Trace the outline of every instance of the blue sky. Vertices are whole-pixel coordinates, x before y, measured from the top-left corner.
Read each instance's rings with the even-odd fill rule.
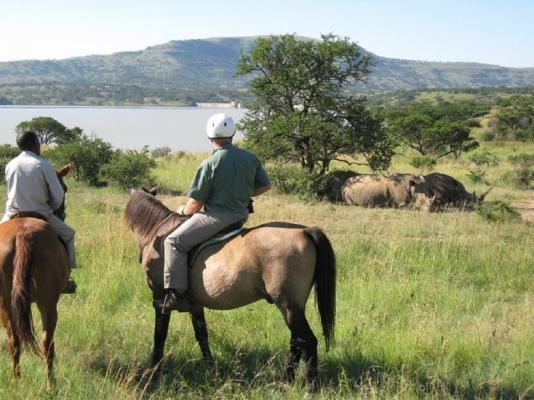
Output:
[[[228,36],[246,36],[289,33],[318,38],[321,33],[333,33],[348,37],[375,54],[387,57],[433,61],[472,61],[514,67],[534,67],[534,0],[451,0],[447,1],[399,0],[350,1],[340,0],[319,1],[311,0],[234,1],[130,0],[85,0],[0,0],[0,61],[27,59],[63,58],[93,54],[107,54],[118,51],[139,49],[173,40]]]

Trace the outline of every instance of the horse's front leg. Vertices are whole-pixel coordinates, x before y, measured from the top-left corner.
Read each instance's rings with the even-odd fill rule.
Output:
[[[163,358],[165,342],[167,337],[170,318],[170,313],[166,314],[161,314],[161,307],[154,307],[155,311],[155,318],[154,341],[154,346],[152,356],[151,364],[151,368],[159,369]]]
[[[208,335],[204,312],[203,307],[199,306],[194,306],[191,312],[191,318],[194,329],[196,339],[200,347],[204,360],[211,363],[213,359],[209,346]]]

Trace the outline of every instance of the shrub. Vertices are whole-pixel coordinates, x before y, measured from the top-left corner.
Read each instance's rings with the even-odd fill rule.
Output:
[[[483,150],[481,151],[473,152],[469,157],[468,155],[469,160],[476,165],[480,167],[483,166],[497,166],[498,164],[498,158],[487,150]]]
[[[273,186],[280,192],[286,194],[295,194],[300,198],[306,200],[318,199],[321,195],[320,194],[326,191],[324,187],[325,183],[323,178],[316,174],[311,173],[295,165],[277,165],[268,168],[269,175]]]
[[[502,201],[494,201],[492,202],[485,202],[475,207],[476,212],[484,219],[491,222],[500,222],[515,221],[520,220],[520,214],[513,208],[507,203]]]
[[[487,141],[492,141],[495,139],[496,135],[495,133],[489,130],[485,130],[481,135],[481,140],[484,141],[489,142]]]
[[[156,167],[156,163],[149,155],[147,148],[145,148],[141,151],[127,151],[123,152],[118,150],[114,153],[109,163],[102,168],[102,176],[124,189],[132,187],[139,187],[143,185],[153,185],[154,179],[150,173],[152,169]]]
[[[12,146],[8,144],[3,144],[5,145],[0,145],[0,178],[3,183],[5,179],[5,168],[9,161],[18,155],[21,151],[16,147]]]
[[[470,118],[468,121],[468,126],[471,127],[480,128],[481,126],[481,120],[482,119],[474,117],[476,118]]]
[[[110,144],[98,138],[90,138],[83,136],[80,140],[55,147],[46,151],[46,157],[49,158],[58,165],[63,165],[67,163],[72,163],[74,167],[74,178],[78,181],[83,181],[93,186],[102,185],[100,173],[103,166],[111,160],[113,152]]]
[[[515,167],[510,177],[514,183],[518,186],[528,189],[531,187],[531,183],[534,179],[534,153],[522,153],[510,156],[509,160]]]
[[[433,170],[437,163],[436,159],[430,156],[415,156],[410,159],[409,164],[415,168],[420,169],[424,171],[429,171]]]
[[[470,170],[468,175],[467,176],[470,181],[475,184],[478,183],[484,183],[485,181],[486,171],[482,170]]]
[[[160,147],[156,148],[151,151],[151,156],[155,158],[162,158],[167,156],[171,153],[171,149],[168,147]]]

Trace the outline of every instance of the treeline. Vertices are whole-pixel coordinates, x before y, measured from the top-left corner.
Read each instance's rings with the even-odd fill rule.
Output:
[[[154,184],[155,180],[151,174],[151,170],[156,166],[156,161],[151,157],[147,147],[140,151],[113,149],[111,144],[95,136],[87,136],[80,127],[68,128],[51,117],[38,117],[28,121],[23,121],[16,126],[16,133],[32,129],[38,136],[43,145],[42,156],[50,160],[56,165],[72,164],[74,179],[79,182],[83,182],[91,186],[103,186],[111,184],[124,188],[135,187]],[[2,176],[2,182],[6,164],[21,152],[17,147],[6,144],[0,146],[0,172]]]

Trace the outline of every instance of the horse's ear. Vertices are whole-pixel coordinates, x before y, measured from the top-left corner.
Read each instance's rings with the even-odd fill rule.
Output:
[[[159,190],[160,189],[158,185],[155,186],[148,190],[148,194],[149,193],[155,197],[157,194]]]
[[[69,172],[72,167],[71,163],[67,164],[58,170],[56,171],[59,176],[62,177],[66,176]]]

